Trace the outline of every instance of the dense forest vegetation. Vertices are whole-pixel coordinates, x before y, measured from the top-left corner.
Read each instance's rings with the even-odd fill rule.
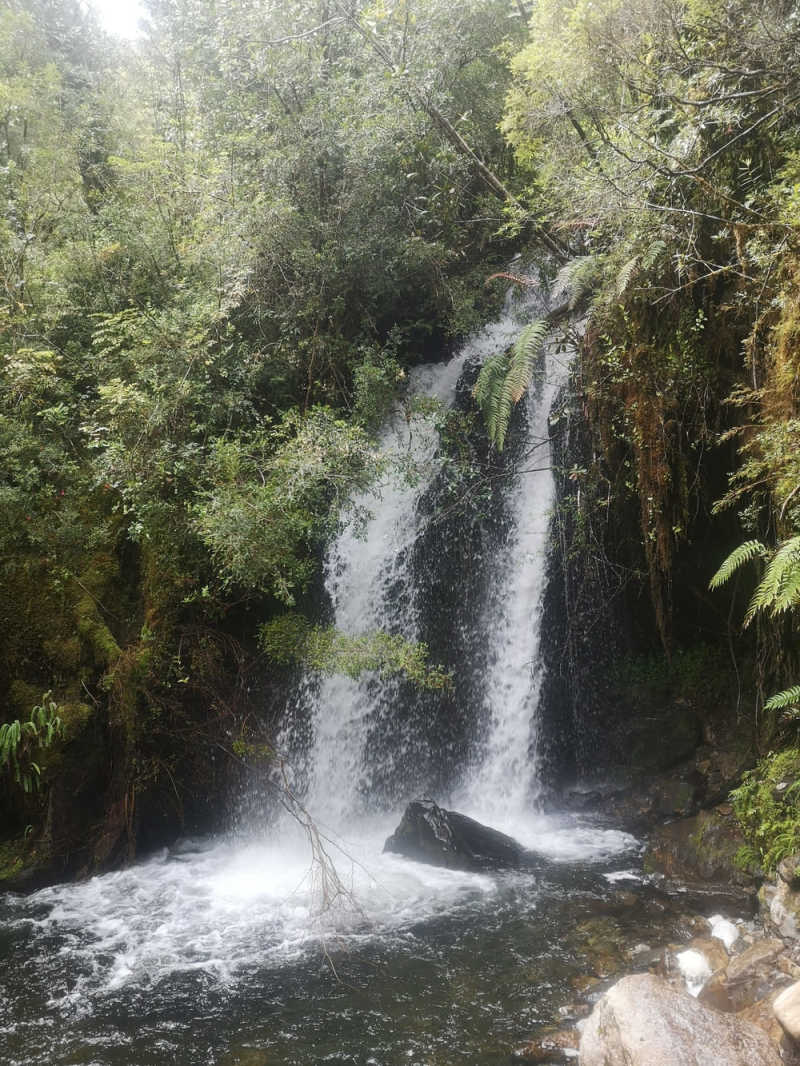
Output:
[[[0,799],[7,870],[35,863],[62,873],[95,870],[219,814],[220,798],[271,738],[262,716],[276,659],[337,644],[309,637],[320,552],[354,494],[382,473],[374,435],[383,415],[403,391],[406,369],[480,325],[502,288],[484,281],[521,252],[528,274],[556,284],[586,324],[572,389],[585,434],[582,455],[568,469],[569,555],[597,595],[646,601],[647,623],[637,649],[669,660],[701,637],[689,620],[714,616],[723,670],[743,674],[740,714],[752,725],[753,759],[793,739],[792,709],[800,697],[795,617],[800,597],[800,11],[788,0],[540,0],[395,0],[364,5],[353,0],[150,0],[148,29],[134,49],[109,40],[77,0],[11,0],[0,14],[0,352]],[[532,342],[500,354],[478,393],[495,443],[533,369]],[[370,645],[343,650],[369,668],[404,669],[429,684],[444,683],[419,651],[377,637]]]

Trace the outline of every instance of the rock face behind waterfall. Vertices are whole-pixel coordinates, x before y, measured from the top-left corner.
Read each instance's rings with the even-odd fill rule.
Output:
[[[429,800],[418,800],[409,804],[395,833],[387,839],[383,849],[421,862],[453,869],[479,870],[527,865],[528,852],[512,838],[462,814],[441,808]]]

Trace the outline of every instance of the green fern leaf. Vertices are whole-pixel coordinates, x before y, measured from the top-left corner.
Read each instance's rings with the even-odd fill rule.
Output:
[[[499,452],[503,449],[513,408],[518,403],[529,387],[548,332],[548,323],[546,319],[539,319],[528,325],[522,332],[512,348],[510,355],[495,356],[483,365],[472,393],[483,414],[489,437]]]
[[[710,581],[709,588],[713,590],[719,588],[729,580],[732,575],[746,563],[757,557],[763,557],[766,553],[766,548],[760,541],[750,540],[740,545],[728,556]]]
[[[663,240],[655,240],[649,247],[642,257],[641,266],[643,271],[649,270],[655,263],[660,255],[666,250],[667,246]]]
[[[800,534],[784,542],[770,559],[762,579],[755,591],[748,608],[744,623],[747,627],[758,612],[765,611],[774,616],[784,612],[800,604],[798,593],[800,589]]]
[[[527,326],[514,344],[507,378],[510,388],[511,402],[517,404],[531,384],[535,367],[548,333],[548,324],[546,319],[540,319]]]
[[[593,287],[598,273],[599,265],[599,257],[592,255],[576,257],[563,267],[557,275],[553,285],[553,293],[557,295],[562,293],[567,296],[570,309],[574,309],[583,296],[587,294]]]
[[[781,710],[796,705],[800,705],[800,685],[796,685],[780,692],[770,697],[765,704],[765,710]]]
[[[632,258],[625,264],[617,275],[616,284],[616,288],[617,296],[620,297],[624,295],[633,277],[637,272],[640,262],[638,254]]]

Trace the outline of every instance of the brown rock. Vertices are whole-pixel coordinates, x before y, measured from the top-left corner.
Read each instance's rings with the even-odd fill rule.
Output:
[[[729,963],[729,957],[723,943],[719,939],[711,937],[695,937],[685,947],[698,951],[706,958],[713,973],[726,969]]]
[[[763,1030],[776,1044],[780,1045],[784,1036],[783,1030],[774,1012],[770,996],[745,1008],[737,1013],[736,1017],[752,1024]]]
[[[547,1063],[548,1064],[574,1061],[575,1056],[579,1043],[579,1034],[574,1030],[566,1029],[550,1033],[514,1051],[511,1056],[513,1062]]]
[[[780,1066],[781,1060],[777,1049],[761,1029],[730,1015],[710,1010],[685,993],[675,991],[664,981],[652,975],[634,975],[617,982],[597,1004],[583,1031],[580,1044],[580,1066]]]
[[[593,975],[578,975],[570,979],[570,984],[575,991],[580,992],[586,992],[595,986],[601,983],[599,978]]]
[[[740,954],[731,959],[727,969],[727,976],[730,983],[746,979],[755,972],[775,963],[777,959],[784,951],[784,943],[776,938],[767,938],[757,942]]]
[[[774,1016],[784,1031],[795,1040],[800,1040],[800,982],[796,982],[783,990],[774,1000],[773,1007]]]
[[[726,1013],[734,1013],[734,1007],[730,997],[724,973],[718,973],[713,975],[700,992],[697,998],[700,1003],[713,1009]]]
[[[785,982],[785,977],[778,968],[777,961],[785,949],[782,941],[771,937],[757,942],[730,961],[726,973],[726,987],[734,1010],[739,1011],[768,996]]]

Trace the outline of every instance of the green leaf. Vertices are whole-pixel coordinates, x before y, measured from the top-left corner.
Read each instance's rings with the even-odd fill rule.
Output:
[[[763,557],[768,553],[765,547],[759,540],[750,540],[737,547],[725,560],[709,582],[709,589],[717,589],[727,582],[734,573],[746,563],[757,557]]]

